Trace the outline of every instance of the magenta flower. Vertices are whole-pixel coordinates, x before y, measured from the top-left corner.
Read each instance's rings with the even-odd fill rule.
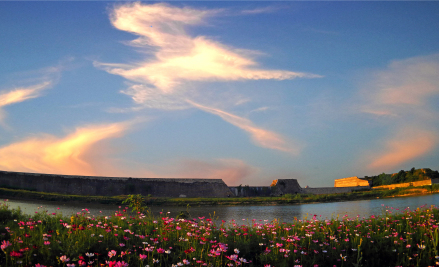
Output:
[[[158,248],[157,251],[159,253],[163,253],[166,251],[162,248]]]
[[[3,240],[1,245],[1,249],[3,250],[9,246],[13,245],[8,241]]]
[[[139,255],[140,259],[141,261],[142,259],[142,261],[147,258],[147,255],[141,254]]]

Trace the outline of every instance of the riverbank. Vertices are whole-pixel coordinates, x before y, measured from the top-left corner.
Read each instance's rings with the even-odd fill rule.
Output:
[[[242,197],[220,198],[171,198],[145,197],[145,205],[150,206],[162,206],[166,205],[181,206],[201,206],[226,205],[230,206],[239,205],[272,205],[295,204],[318,203],[334,202],[396,197],[402,197],[432,194],[439,193],[439,185],[417,187],[397,188],[389,190],[381,190],[359,191],[350,193],[330,194],[315,195],[309,194],[289,194],[279,197]],[[120,205],[128,196],[95,196],[73,195],[67,195],[56,193],[39,192],[19,189],[4,188],[0,188],[0,197],[13,199],[36,200],[63,202],[70,202],[93,203]]]

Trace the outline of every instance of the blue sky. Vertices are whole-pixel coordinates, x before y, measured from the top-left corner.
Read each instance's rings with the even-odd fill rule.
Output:
[[[439,2],[268,2],[261,1],[223,2],[206,1],[188,2],[50,2],[0,2],[0,169],[14,171],[111,176],[187,178],[221,178],[229,185],[269,185],[273,179],[296,178],[302,186],[332,186],[334,179],[394,172],[413,167],[439,169],[438,129],[439,85]]]

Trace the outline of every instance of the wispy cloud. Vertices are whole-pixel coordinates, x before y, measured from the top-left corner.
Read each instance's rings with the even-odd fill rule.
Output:
[[[252,9],[243,10],[241,13],[244,14],[258,14],[267,13],[271,13],[279,9],[280,8],[278,8],[271,6],[267,6],[269,7],[264,7]]]
[[[73,57],[68,57],[61,60],[55,65],[38,69],[22,71],[8,75],[9,81],[4,81],[9,85],[3,85],[4,90],[0,91],[0,124],[7,127],[4,120],[6,116],[3,107],[15,104],[42,96],[44,90],[54,87],[60,79],[62,72],[67,70],[72,67],[70,63],[74,61]]]
[[[145,108],[149,108],[167,110],[177,110],[186,109],[191,107],[181,99],[186,95],[184,90],[182,90],[168,94],[162,92],[156,88],[151,87],[141,84],[135,84],[126,89],[121,91],[122,93],[127,95],[131,97],[135,103]]]
[[[131,122],[97,125],[93,125],[77,128],[76,131],[64,137],[58,137],[47,134],[29,138],[0,148],[0,168],[3,170],[62,174],[83,175],[96,175],[93,165],[93,155],[100,160],[105,156],[95,150],[95,145],[99,142],[108,139],[122,136],[131,126]]]
[[[134,83],[138,83],[121,92],[131,97],[138,106],[167,110],[175,110],[195,107],[220,116],[226,121],[248,132],[255,144],[263,147],[285,151],[295,154],[299,150],[287,146],[283,137],[273,132],[255,127],[251,121],[211,107],[201,100],[195,101],[202,104],[194,104],[188,105],[187,99],[193,99],[194,95],[203,95],[200,89],[193,86],[194,82],[240,81],[269,79],[280,80],[299,78],[310,78],[321,77],[314,74],[282,70],[267,70],[258,67],[258,63],[253,58],[257,53],[251,53],[243,49],[235,49],[203,36],[190,36],[186,31],[187,27],[207,25],[206,19],[223,14],[224,10],[214,9],[215,10],[196,9],[188,7],[180,8],[161,3],[155,4],[132,3],[115,6],[110,18],[112,23],[117,29],[133,33],[139,37],[130,44],[139,48],[143,48],[149,52],[148,56],[145,60],[132,64],[95,63],[96,66],[103,68],[110,73],[122,76]],[[270,11],[272,7],[254,10],[248,10],[244,13],[258,13]]]
[[[16,103],[22,102],[29,99],[35,98],[40,96],[41,91],[48,88],[51,84],[52,83],[48,81],[43,83],[36,85],[28,87],[15,88],[15,89],[0,93],[0,107],[6,106],[9,105]]]
[[[362,96],[365,101],[361,108],[362,112],[373,115],[390,128],[391,137],[381,141],[379,146],[370,158],[369,168],[373,169],[382,168],[392,168],[423,156],[434,149],[439,143],[437,124],[438,110],[434,99],[439,96],[439,54],[426,57],[418,57],[392,62],[386,70],[376,72],[374,79],[366,89],[362,92]],[[416,129],[415,133],[407,129]]]
[[[189,100],[186,101],[194,106],[202,110],[218,116],[224,120],[241,129],[248,133],[255,144],[262,147],[278,150],[290,153],[296,155],[299,153],[300,149],[299,145],[293,146],[288,142],[287,142],[284,137],[274,132],[257,127],[249,120],[245,118],[237,116],[219,109],[205,106],[201,105]]]
[[[4,123],[5,114],[2,108],[6,106],[22,102],[30,99],[35,98],[40,96],[42,91],[48,88],[52,85],[53,82],[47,81],[42,83],[35,85],[27,87],[22,87],[6,90],[0,93],[0,123]]]
[[[405,60],[395,61],[390,64],[387,69],[376,73],[373,81],[369,86],[365,88],[361,95],[367,100],[362,109],[363,112],[380,115],[380,114],[405,115],[419,115],[418,110],[422,113],[427,110],[432,110],[429,100],[434,96],[439,94],[439,55],[431,55],[433,56],[412,58]]]

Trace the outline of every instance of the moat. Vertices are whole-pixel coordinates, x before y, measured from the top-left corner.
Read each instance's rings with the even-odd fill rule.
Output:
[[[318,219],[332,218],[341,217],[345,215],[351,218],[358,216],[361,218],[379,214],[387,210],[394,213],[409,207],[414,209],[423,205],[429,206],[433,204],[439,203],[439,194],[428,195],[379,199],[324,203],[292,205],[258,206],[205,206],[191,207],[188,209],[192,217],[212,217],[219,218],[226,221],[234,220],[238,222],[242,222],[242,220],[268,220],[279,219],[284,222],[289,222],[293,221],[295,217],[301,219],[307,216],[310,220],[316,214]],[[97,215],[104,215],[109,216],[114,215],[114,212],[120,208],[116,205],[112,205],[81,203],[54,202],[33,200],[9,200],[8,203],[11,208],[17,208],[19,205],[23,212],[30,215],[36,212],[43,212],[47,210],[48,213],[60,212],[64,215],[71,215],[86,209],[90,212],[90,216]],[[169,212],[169,216],[174,217],[187,208],[180,206],[154,206],[150,209],[156,217],[164,216]]]

